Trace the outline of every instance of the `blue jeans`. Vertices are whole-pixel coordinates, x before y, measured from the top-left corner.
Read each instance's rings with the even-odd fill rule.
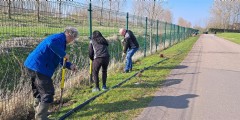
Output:
[[[129,49],[127,50],[126,61],[125,69],[123,70],[128,71],[131,69],[132,69],[132,57],[134,54],[138,49],[139,48],[132,48],[134,49]]]

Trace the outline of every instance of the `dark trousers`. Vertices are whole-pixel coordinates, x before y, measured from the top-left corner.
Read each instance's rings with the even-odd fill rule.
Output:
[[[32,85],[32,89],[34,98],[39,98],[41,102],[46,103],[52,103],[53,101],[54,92],[54,88],[53,83],[51,78],[47,76],[37,72],[33,71],[29,69],[27,69],[27,73],[28,75],[31,79],[32,84],[30,85]]]
[[[109,57],[105,57],[103,58],[97,58],[93,60],[93,72],[92,70],[93,74],[93,80],[95,81],[96,87],[100,88],[99,87],[99,71],[102,66],[102,79],[103,85],[106,85],[107,75],[107,70],[109,62]]]
[[[132,68],[132,57],[138,49],[139,48],[131,48],[133,49],[128,49],[127,51],[126,60],[125,71],[131,70]]]

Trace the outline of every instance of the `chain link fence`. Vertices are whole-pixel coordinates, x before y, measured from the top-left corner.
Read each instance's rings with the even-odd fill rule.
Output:
[[[89,39],[88,38],[93,30],[99,30],[108,40],[110,44],[109,49],[111,56],[110,69],[116,66],[121,60],[122,47],[120,42],[123,38],[118,35],[119,28],[126,28],[132,30],[136,36],[140,46],[139,50],[136,54],[133,59],[136,59],[166,48],[171,46],[190,36],[195,30],[190,28],[186,28],[176,25],[156,20],[151,20],[145,17],[131,15],[118,11],[114,11],[107,9],[70,1],[0,1],[0,81],[0,119],[32,119],[33,108],[31,106],[33,101],[32,97],[30,81],[25,74],[23,63],[29,53],[46,37],[51,34],[63,32],[65,27],[70,26],[76,27],[79,31],[80,35],[79,40],[69,46],[67,50],[71,57],[71,61],[77,65],[80,70],[75,75],[71,72],[67,72],[65,87],[67,88],[84,84],[87,85],[89,76],[87,76],[89,67],[88,50]],[[53,77],[55,87],[57,93],[59,86],[61,69],[59,67]]]

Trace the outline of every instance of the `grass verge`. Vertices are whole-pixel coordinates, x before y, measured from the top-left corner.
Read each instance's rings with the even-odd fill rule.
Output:
[[[240,33],[222,33],[215,35],[219,37],[220,37],[233,42],[239,44],[240,44]]]
[[[135,117],[140,114],[143,108],[147,107],[148,103],[153,99],[155,93],[166,79],[172,69],[179,65],[191,49],[193,45],[199,37],[190,37],[190,38],[163,51],[160,52],[166,56],[172,58],[153,67],[145,71],[136,77],[125,83],[121,86],[117,88],[109,90],[109,91],[96,99],[88,105],[81,109],[77,112],[71,115],[68,119],[79,119],[83,120],[108,119],[120,119],[129,120]],[[133,72],[129,73],[122,73],[117,71],[113,72],[109,71],[110,72],[108,76],[107,84],[109,87],[113,86],[131,76],[138,71],[155,63],[163,59],[159,57],[159,53],[140,59],[134,63]],[[52,115],[52,118],[59,118],[67,112],[85,101],[98,93],[92,93],[91,88],[81,87],[73,88],[67,94],[69,100],[61,110],[61,111]],[[173,56],[180,53],[183,54],[174,57]]]

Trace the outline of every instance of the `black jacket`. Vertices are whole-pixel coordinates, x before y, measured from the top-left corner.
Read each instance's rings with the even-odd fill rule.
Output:
[[[93,60],[97,58],[110,57],[110,55],[108,51],[108,44],[106,40],[103,39],[105,38],[99,38],[98,40],[94,39],[91,40],[89,46],[89,57],[92,61]]]
[[[124,35],[124,40],[123,45],[124,43],[124,49],[123,51],[125,54],[128,48],[130,49],[135,48],[139,48],[139,45],[136,38],[131,30],[127,30],[125,36]]]

